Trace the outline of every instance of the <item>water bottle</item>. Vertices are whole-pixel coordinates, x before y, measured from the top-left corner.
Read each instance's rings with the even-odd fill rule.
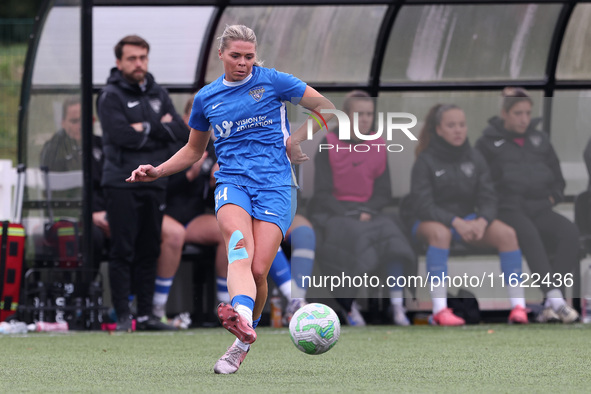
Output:
[[[271,326],[275,328],[282,328],[282,314],[281,299],[279,295],[278,290],[275,288],[272,296],[270,300],[271,310]]]
[[[1,322],[0,325],[0,334],[9,334],[22,333],[26,333],[28,332],[27,328],[27,324],[23,322],[13,321],[11,322]]]
[[[581,321],[586,324],[591,323],[591,263],[587,268],[585,272],[584,279],[584,292],[582,300],[581,313],[582,311]]]
[[[69,329],[68,323],[64,321],[65,322],[38,322],[34,324],[35,328],[35,330],[33,331],[42,332],[67,332]]]

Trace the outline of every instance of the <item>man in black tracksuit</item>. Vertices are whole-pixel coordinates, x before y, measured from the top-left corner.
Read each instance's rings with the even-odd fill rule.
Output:
[[[166,178],[150,183],[126,183],[125,180],[138,165],[147,162],[157,165],[167,160],[172,153],[170,147],[172,142],[188,140],[189,131],[183,120],[176,112],[166,91],[155,82],[153,76],[147,72],[149,44],[139,36],[126,36],[116,45],[115,50],[117,68],[112,69],[106,85],[101,91],[97,100],[97,110],[103,131],[104,166],[102,179],[108,220],[111,232],[111,244],[109,274],[113,305],[118,317],[117,330],[130,331],[131,325],[128,296],[134,292],[137,296],[137,329],[162,329],[169,328],[152,315],[152,302],[156,272],[156,264],[160,249],[160,235],[165,199]]]
[[[579,235],[576,225],[561,215],[553,211],[552,207],[564,199],[563,193],[566,184],[561,171],[559,160],[546,133],[536,130],[539,120],[530,120],[532,100],[526,93],[520,94],[522,90],[518,89],[517,96],[505,95],[502,116],[490,118],[488,127],[483,131],[483,136],[476,142],[476,147],[487,160],[499,199],[499,219],[508,224],[515,229],[520,246],[532,273],[539,274],[540,278],[535,284],[540,286],[548,299],[546,304],[544,321],[561,319],[566,324],[578,319],[578,314],[564,303],[562,291],[566,274],[573,274],[579,262]],[[554,255],[553,262],[549,260],[549,255]],[[524,120],[518,120],[519,116],[525,116]],[[530,279],[529,284],[534,286],[534,281]]]

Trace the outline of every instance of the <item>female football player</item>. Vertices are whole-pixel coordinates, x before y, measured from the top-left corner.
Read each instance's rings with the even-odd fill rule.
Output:
[[[261,66],[257,59],[257,43],[255,33],[244,25],[226,26],[220,40],[218,55],[223,64],[225,73],[215,81],[201,89],[195,96],[189,124],[191,128],[189,142],[167,161],[157,167],[142,165],[132,172],[128,182],[150,181],[178,172],[200,159],[210,136],[210,126],[217,138],[214,145],[220,169],[216,174],[215,206],[217,219],[228,249],[228,287],[232,302],[218,305],[218,316],[223,326],[238,338],[214,366],[214,372],[225,374],[236,372],[256,338],[255,328],[260,318],[267,296],[267,274],[280,244],[291,222],[295,209],[295,198],[292,199],[292,171],[290,163],[299,164],[309,159],[299,145],[307,137],[307,122],[291,134],[286,114],[285,102],[290,101],[316,112],[326,109],[334,109],[334,105],[315,90],[294,76]],[[312,121],[314,133],[321,128]]]

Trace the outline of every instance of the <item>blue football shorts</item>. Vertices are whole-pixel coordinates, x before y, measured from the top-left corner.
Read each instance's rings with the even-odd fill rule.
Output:
[[[413,241],[418,242],[417,234],[419,223],[420,225],[421,221],[417,220],[414,224],[411,231],[413,239]],[[459,233],[452,227],[450,227],[450,228],[452,235],[452,240],[458,242],[463,242],[463,240]],[[464,217],[463,219],[468,221],[469,220],[473,220],[477,219],[477,216],[475,212]]]
[[[227,204],[233,204],[241,207],[254,218],[259,220],[276,224],[281,230],[284,237],[291,224],[297,208],[296,187],[288,186],[279,186],[273,189],[262,189],[225,183],[216,184],[215,195],[215,210],[216,214],[221,207]]]

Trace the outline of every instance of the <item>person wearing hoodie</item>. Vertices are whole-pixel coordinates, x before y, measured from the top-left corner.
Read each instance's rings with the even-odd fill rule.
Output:
[[[547,134],[536,129],[541,120],[531,118],[533,101],[528,92],[521,88],[507,87],[502,92],[502,106],[500,115],[491,118],[476,146],[488,162],[499,200],[499,219],[508,224],[515,229],[521,249],[532,273],[530,285],[539,285],[546,297],[544,308],[537,318],[539,322],[561,321],[565,323],[572,323],[578,319],[578,313],[566,303],[562,289],[566,284],[566,280],[574,271],[579,263],[579,234],[576,225],[562,215],[554,211],[553,207],[564,199],[564,189],[566,184],[561,171],[559,160]]]
[[[100,92],[97,99],[97,111],[103,131],[104,166],[101,184],[104,189],[107,216],[111,233],[109,272],[113,305],[118,317],[117,331],[131,331],[131,320],[128,299],[133,289],[137,297],[137,330],[171,329],[152,314],[152,301],[156,276],[156,265],[159,252],[162,220],[165,198],[166,179],[160,179],[152,183],[140,183],[132,184],[125,181],[131,171],[143,162],[162,163],[170,156],[172,144],[178,141],[188,141],[189,129],[176,111],[166,90],[157,84],[148,70],[149,44],[141,37],[130,35],[121,39],[115,47],[116,67],[112,69],[106,85]]]
[[[504,274],[512,309],[508,319],[509,323],[528,324],[523,287],[510,285],[518,281],[509,279],[522,274],[522,256],[514,230],[497,218],[497,199],[486,162],[480,153],[471,147],[467,138],[467,129],[464,111],[454,104],[438,104],[429,111],[419,138],[419,143],[416,150],[417,157],[411,173],[411,197],[414,220],[412,235],[427,244],[426,259],[427,272],[432,277],[444,278],[447,274],[447,263],[451,242],[462,242],[475,247],[495,248],[499,254],[501,269]],[[433,313],[430,324],[445,326],[465,325],[465,320],[457,316],[447,306],[447,297],[445,285],[437,285],[431,289]]]

